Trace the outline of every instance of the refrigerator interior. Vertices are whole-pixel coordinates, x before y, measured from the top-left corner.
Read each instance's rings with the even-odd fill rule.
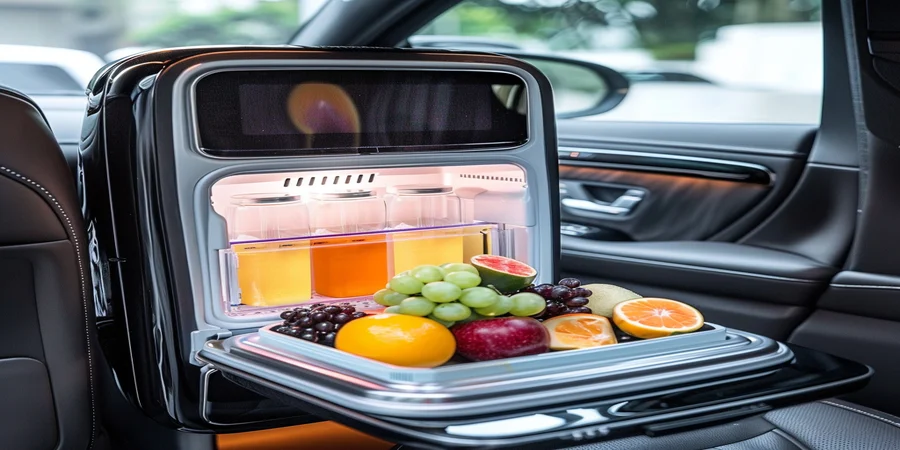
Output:
[[[276,318],[279,312],[293,306],[310,303],[351,302],[359,311],[382,309],[371,297],[395,275],[421,265],[466,262],[473,256],[483,254],[502,255],[533,265],[531,246],[535,229],[534,206],[528,195],[525,170],[514,164],[488,165],[299,171],[232,175],[217,181],[211,189],[211,204],[227,229],[229,245],[218,253],[222,298],[218,307],[228,317]]]

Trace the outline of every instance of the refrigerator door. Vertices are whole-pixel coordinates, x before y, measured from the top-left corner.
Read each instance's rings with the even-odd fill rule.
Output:
[[[658,434],[759,413],[775,407],[836,395],[865,385],[872,371],[863,365],[749,334],[730,330],[724,344],[654,357],[641,357],[610,363],[599,361],[593,366],[572,371],[563,366],[551,374],[537,370],[534,376],[525,371],[514,379],[485,381],[474,379],[464,383],[408,383],[386,382],[349,372],[265,342],[257,332],[206,343],[198,358],[221,372],[227,379],[261,394],[301,408],[309,412],[398,443],[427,448],[470,447],[515,447],[610,438],[639,433]]]

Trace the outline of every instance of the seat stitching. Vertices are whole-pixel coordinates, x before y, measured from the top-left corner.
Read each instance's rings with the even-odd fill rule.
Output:
[[[891,425],[895,427],[900,428],[900,423],[896,422],[865,411],[829,401],[820,401],[822,403],[847,410],[870,417]]]
[[[25,181],[38,188],[52,203],[64,218],[74,241],[79,271],[81,290],[82,304],[84,312],[86,342],[88,362],[90,398],[91,410],[91,428],[88,449],[93,448],[96,429],[96,417],[94,385],[93,366],[90,339],[88,306],[86,300],[87,294],[83,263],[79,241],[76,233],[69,217],[65,211],[53,195],[40,184],[6,167],[0,166],[0,170],[4,171],[15,177]]]

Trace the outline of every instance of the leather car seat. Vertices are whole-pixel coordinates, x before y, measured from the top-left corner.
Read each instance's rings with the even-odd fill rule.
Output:
[[[771,411],[765,414],[717,426],[656,437],[638,436],[573,447],[566,450],[689,450],[713,449],[722,450],[900,450],[900,418],[844,401],[831,399]]]
[[[28,97],[14,91],[0,87],[0,304],[0,448],[13,450],[48,449],[88,449],[104,447],[98,412],[96,360],[93,298],[84,227],[75,183],[62,153],[41,111]]]

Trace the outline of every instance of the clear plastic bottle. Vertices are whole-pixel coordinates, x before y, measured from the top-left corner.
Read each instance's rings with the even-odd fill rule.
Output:
[[[388,222],[390,227],[395,230],[407,228],[415,229],[408,232],[396,232],[392,234],[393,267],[396,274],[424,264],[438,265],[453,262],[463,262],[464,250],[463,234],[465,230],[458,228],[439,228],[461,224],[460,200],[449,186],[410,185],[392,187],[388,189],[389,194],[386,198],[388,210]]]
[[[243,194],[232,196],[227,222],[231,247],[237,259],[237,273],[241,304],[253,306],[279,306],[307,301],[312,297],[309,242],[291,239],[304,237],[309,235],[308,212],[300,197],[283,194]]]
[[[314,290],[317,294],[334,298],[349,298],[370,295],[383,288],[389,278],[387,241],[384,233],[370,233],[384,230],[386,223],[385,202],[370,190],[350,190],[312,194],[312,199],[309,203],[311,227],[314,235],[322,235],[311,240]]]

